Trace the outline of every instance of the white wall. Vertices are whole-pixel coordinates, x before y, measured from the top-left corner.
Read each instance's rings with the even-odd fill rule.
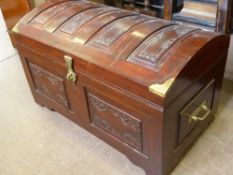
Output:
[[[1,9],[0,10],[0,62],[9,57],[15,54],[16,52],[11,43],[9,36],[7,32],[7,28],[3,17]]]

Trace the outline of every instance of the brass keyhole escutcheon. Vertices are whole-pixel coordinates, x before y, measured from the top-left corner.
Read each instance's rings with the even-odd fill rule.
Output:
[[[72,65],[73,67],[73,58],[69,56],[65,55],[64,58],[64,59],[66,63],[68,72],[66,77],[67,79],[68,80],[74,83],[75,84],[77,79],[77,75],[76,74],[73,70]]]

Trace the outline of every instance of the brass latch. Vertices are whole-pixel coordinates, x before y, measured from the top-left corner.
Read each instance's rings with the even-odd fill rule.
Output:
[[[67,66],[68,71],[67,76],[66,75],[67,80],[72,81],[75,85],[76,79],[77,81],[76,73],[74,72],[72,67],[73,61],[72,57],[65,55],[64,58],[65,61]]]
[[[194,110],[192,114],[187,114],[186,112],[186,116],[188,117],[189,124],[190,123],[194,121],[196,122],[197,121],[202,121],[206,119],[210,113],[212,111],[208,108],[207,103],[207,101],[206,100],[204,101]]]

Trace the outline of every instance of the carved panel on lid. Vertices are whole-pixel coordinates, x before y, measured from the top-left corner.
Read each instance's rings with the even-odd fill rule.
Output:
[[[82,5],[80,4],[86,3],[88,2],[82,1],[66,1],[68,2],[63,2],[53,6],[54,7],[51,7],[45,10],[33,19],[32,22],[37,22],[35,23],[43,24],[47,23],[50,19],[61,12],[67,8],[71,7],[75,4]]]
[[[37,91],[46,96],[57,102],[65,107],[69,108],[68,107],[68,103],[65,91],[64,85],[64,81],[60,78],[36,65],[29,63],[29,66],[35,86]]]
[[[193,31],[198,29],[190,26],[176,25],[172,25],[156,32],[149,37],[141,44],[139,46],[128,58],[128,61],[144,65],[158,70],[161,65],[162,65],[164,60],[161,59],[162,55],[176,42],[184,36]]]
[[[60,31],[70,34],[71,34],[78,30],[79,28],[90,20],[99,15],[106,13],[110,11],[117,10],[116,8],[110,7],[100,7],[98,8],[90,9],[80,13],[76,15],[67,21],[60,27]]]
[[[97,33],[90,42],[90,44],[95,44],[103,46],[107,48],[109,48],[120,36],[126,32],[131,28],[136,25],[146,20],[152,19],[150,17],[142,15],[133,15],[135,16],[130,16],[124,17],[113,22],[106,26]]]
[[[136,119],[129,114],[114,106],[102,100],[94,95],[90,93],[88,93],[88,99],[90,112],[91,116],[92,124],[98,128],[108,133],[114,137],[122,141],[128,145],[136,149],[141,152],[142,150],[142,137],[141,132],[142,134],[141,121],[137,119]]]

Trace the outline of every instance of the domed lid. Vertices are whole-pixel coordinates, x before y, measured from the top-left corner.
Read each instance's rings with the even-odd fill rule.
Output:
[[[148,87],[150,91],[160,96],[164,96],[166,92],[185,65],[195,54],[201,48],[211,40],[217,36],[215,33],[206,32],[188,25],[178,24],[132,12],[81,0],[57,0],[42,5],[36,8],[29,13],[17,24],[13,30],[15,33],[29,37],[56,48],[62,50],[89,62],[97,65],[121,75],[129,79]]]

